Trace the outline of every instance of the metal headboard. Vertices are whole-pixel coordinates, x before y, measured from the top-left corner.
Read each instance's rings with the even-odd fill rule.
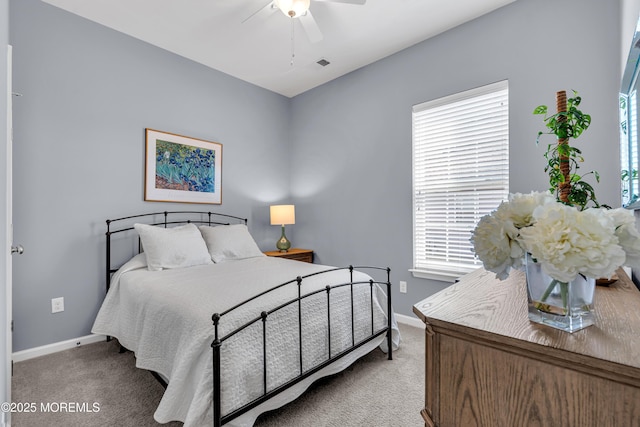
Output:
[[[243,223],[247,225],[248,219],[237,216],[205,211],[164,211],[149,213],[139,214],[113,219],[106,219],[107,230],[106,234],[106,290],[109,290],[111,275],[116,272],[119,267],[116,268],[112,267],[111,240],[111,236],[118,233],[129,231],[134,229],[133,225],[130,220],[135,219],[135,222],[158,226],[163,226],[166,228],[170,225],[188,224],[189,223],[213,226],[218,225],[229,225],[232,223]],[[158,221],[157,217],[162,215],[162,220]],[[188,214],[193,217],[187,218]]]

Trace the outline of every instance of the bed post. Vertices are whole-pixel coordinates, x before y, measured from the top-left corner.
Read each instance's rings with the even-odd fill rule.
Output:
[[[106,292],[108,292],[110,287],[111,271],[111,244],[110,239],[111,235],[110,228],[110,224],[111,220],[106,220],[107,228],[107,232],[105,233],[106,237],[106,274],[105,278],[106,280],[105,284],[106,288]],[[106,337],[107,342],[111,342],[111,335]]]
[[[301,276],[297,276],[296,280],[297,284],[298,292],[298,320],[299,350],[299,355],[300,375],[302,375],[304,371],[303,370],[303,344],[302,339],[303,341],[302,328],[302,312],[301,307],[302,301],[301,292],[302,280]]]
[[[106,289],[108,292],[110,283],[111,255],[111,245],[110,238],[111,234],[110,229],[110,224],[111,220],[106,220],[107,227],[106,238]]]
[[[213,423],[214,427],[221,427],[221,392],[220,351],[221,343],[218,334],[218,325],[221,315],[215,312],[212,317],[215,330],[215,337],[211,346],[213,350]]]
[[[351,328],[352,346],[355,346],[355,315],[354,302],[353,285],[354,287],[353,280],[353,272],[354,268],[353,265],[349,265],[350,279],[350,289],[351,311]]]
[[[387,336],[388,356],[388,360],[392,360],[392,314],[391,291],[390,272],[391,268],[387,267],[387,318],[388,316],[387,323]]]

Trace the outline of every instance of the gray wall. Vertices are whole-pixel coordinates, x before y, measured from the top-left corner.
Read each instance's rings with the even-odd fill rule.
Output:
[[[88,335],[104,293],[104,245],[105,219],[146,211],[211,209],[211,205],[193,205],[143,202],[144,128],[151,128],[223,143],[222,206],[212,209],[248,217],[254,236],[263,249],[272,249],[280,231],[268,224],[268,205],[272,202],[285,200],[289,190],[288,155],[288,128],[290,101],[286,98],[248,84],[36,0],[12,0],[10,11],[10,36],[14,49],[14,88],[25,95],[14,102],[15,143],[14,164],[15,201],[14,205],[15,239],[24,245],[26,254],[14,260],[14,351]],[[50,300],[55,297],[65,297],[65,312],[52,315]]]
[[[297,205],[296,244],[315,248],[319,262],[331,264],[358,263],[388,264],[392,270],[394,310],[409,316],[413,305],[448,283],[415,278],[407,271],[412,267],[411,112],[412,105],[508,78],[510,89],[510,191],[546,190],[548,181],[544,170],[544,147],[535,145],[536,132],[544,129],[541,118],[531,113],[538,104],[555,105],[555,91],[577,89],[583,97],[583,110],[592,115],[593,125],[576,143],[587,158],[580,171],[596,169],[602,174],[597,190],[599,199],[614,206],[620,205],[617,99],[620,71],[619,3],[599,0],[520,0],[508,6],[294,98],[292,102],[292,195]],[[408,281],[408,294],[399,294],[398,280]]]
[[[7,61],[6,48],[9,43],[9,5],[8,0],[0,0],[0,146],[0,164],[4,175],[6,160],[6,148],[7,124],[6,117],[7,113],[6,102],[8,92],[7,83]],[[10,345],[7,349],[7,337],[9,326],[6,321],[5,309],[8,296],[5,282],[7,265],[6,260],[8,245],[4,244],[0,250],[0,304],[1,308],[0,317],[0,402],[10,401],[6,386],[9,382],[6,368],[10,362],[7,357],[7,353],[11,351]],[[0,188],[0,231],[0,241],[8,243],[5,229],[6,217],[6,188],[3,174],[2,179],[2,184]]]

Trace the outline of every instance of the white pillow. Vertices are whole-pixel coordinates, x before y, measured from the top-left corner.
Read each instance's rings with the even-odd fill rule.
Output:
[[[237,224],[233,225],[228,225],[211,227],[209,226],[200,226],[199,228],[206,243],[207,248],[212,260],[217,263],[226,260],[236,260],[261,256],[265,256],[260,250],[250,234],[246,225],[242,224]]]
[[[141,239],[143,248],[147,258],[148,269],[154,271],[165,269],[172,269],[212,263],[205,243],[200,232],[194,224],[187,224],[183,226],[168,228],[143,224],[133,224]]]

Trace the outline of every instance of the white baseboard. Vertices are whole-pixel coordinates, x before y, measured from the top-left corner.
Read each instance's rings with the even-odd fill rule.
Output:
[[[12,353],[12,358],[14,362],[18,362],[62,351],[76,347],[106,340],[106,336],[102,335],[94,334],[73,339],[24,350]]]
[[[80,346],[97,342],[103,341],[107,338],[103,335],[92,334],[90,335],[69,340],[46,345],[12,353],[12,358],[15,363],[54,353]],[[398,323],[400,323],[415,327],[424,328],[424,323],[418,318],[404,315],[396,313],[395,316]]]
[[[419,319],[416,317],[403,315],[401,314],[395,313],[395,317],[398,323],[400,323],[415,327],[421,328],[425,328],[425,324]]]

